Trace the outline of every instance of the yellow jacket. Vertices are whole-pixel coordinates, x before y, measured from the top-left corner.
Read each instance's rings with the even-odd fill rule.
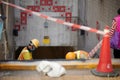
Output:
[[[27,48],[26,46],[25,49],[24,47],[20,54],[18,58],[18,60],[32,60],[33,58],[32,57],[32,53],[30,52],[29,51]]]

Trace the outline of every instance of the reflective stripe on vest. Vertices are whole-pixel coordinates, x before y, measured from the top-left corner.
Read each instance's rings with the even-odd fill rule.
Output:
[[[28,50],[23,50],[20,55],[18,59],[19,60],[24,60],[24,56],[23,58],[24,53],[28,52]]]

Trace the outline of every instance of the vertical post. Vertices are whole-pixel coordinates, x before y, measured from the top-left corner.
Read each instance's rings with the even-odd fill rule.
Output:
[[[7,23],[9,21],[5,20],[5,16],[3,16],[8,14],[8,5],[6,8],[6,13],[4,13],[5,11],[4,7],[3,9],[3,4],[0,4],[1,9],[0,7],[1,13],[1,14],[3,21],[3,25],[4,23],[3,28],[4,26],[3,31],[3,37],[5,50],[4,51],[5,57],[4,55],[5,61],[8,57],[9,50],[8,47],[8,42],[6,29]]]

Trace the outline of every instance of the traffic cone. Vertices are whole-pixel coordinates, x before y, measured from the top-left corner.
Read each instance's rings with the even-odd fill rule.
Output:
[[[94,69],[90,71],[94,74],[94,75],[104,77],[109,77],[107,76],[111,77],[114,77],[120,75],[118,73],[114,71],[112,66],[111,59],[111,55],[110,51],[111,53],[110,48],[110,38],[108,34],[107,35],[108,31],[104,36],[103,39],[100,53],[100,57],[99,62],[97,68],[98,69]]]

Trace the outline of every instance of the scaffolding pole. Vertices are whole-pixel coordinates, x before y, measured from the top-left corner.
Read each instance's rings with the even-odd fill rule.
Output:
[[[8,42],[7,33],[7,29],[6,31],[8,24],[8,18],[6,20],[4,15],[7,15],[8,16],[8,6],[6,6],[4,10],[3,5],[4,4],[0,4],[1,9],[0,7],[1,13],[1,17],[3,21],[3,29],[2,34],[3,32],[3,37],[4,51],[4,56],[5,60],[7,60],[9,51]],[[7,0],[7,1],[8,1],[9,0]],[[6,10],[6,11],[5,12],[5,10]]]

